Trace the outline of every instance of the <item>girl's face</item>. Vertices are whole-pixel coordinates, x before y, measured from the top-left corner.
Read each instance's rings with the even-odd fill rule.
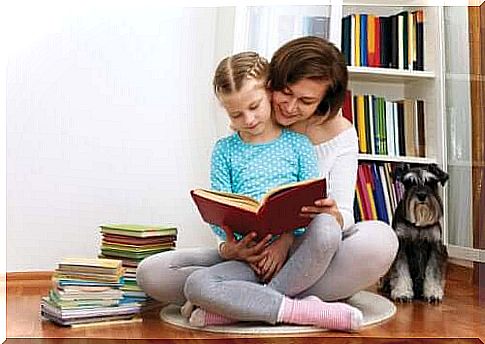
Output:
[[[222,94],[218,97],[229,116],[231,124],[231,128],[239,133],[242,139],[246,142],[254,142],[265,139],[270,132],[274,125],[271,115],[270,91],[266,88],[262,82],[254,79],[248,79],[244,84],[240,91],[229,94]]]
[[[283,126],[288,126],[307,119],[313,116],[319,104],[324,97],[330,84],[328,81],[324,81],[309,79],[303,79],[293,84],[289,85],[281,91],[273,91],[273,103],[276,122]]]

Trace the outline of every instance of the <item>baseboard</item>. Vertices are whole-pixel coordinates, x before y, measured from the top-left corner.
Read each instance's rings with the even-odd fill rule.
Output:
[[[7,281],[23,281],[34,280],[38,281],[47,280],[51,280],[53,273],[53,271],[30,271],[26,272],[8,272],[6,273],[6,277]]]

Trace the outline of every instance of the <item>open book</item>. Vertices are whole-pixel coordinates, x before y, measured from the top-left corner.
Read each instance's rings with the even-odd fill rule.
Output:
[[[312,179],[284,185],[271,190],[262,198],[261,202],[247,196],[204,189],[196,189],[191,191],[191,195],[204,221],[241,234],[246,234],[252,231],[257,232],[260,239],[269,233],[277,235],[289,230],[307,226],[313,219],[300,216],[302,206],[312,206],[315,201],[326,197],[326,181],[323,177],[319,179]]]

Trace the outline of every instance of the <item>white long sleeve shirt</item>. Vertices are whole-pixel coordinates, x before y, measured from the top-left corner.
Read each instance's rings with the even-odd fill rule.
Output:
[[[321,176],[327,177],[328,196],[335,200],[343,218],[343,231],[355,223],[353,212],[353,206],[357,174],[358,156],[358,137],[354,127],[350,127],[335,137],[323,143],[314,146],[317,154],[319,168]]]

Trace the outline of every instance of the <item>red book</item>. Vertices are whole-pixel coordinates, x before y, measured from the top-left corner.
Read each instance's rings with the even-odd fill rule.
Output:
[[[364,213],[363,220],[371,220],[372,218],[372,213],[370,205],[370,202],[368,194],[366,187],[366,177],[363,165],[359,164],[357,172],[358,172],[357,186],[361,197],[363,211]]]
[[[224,229],[243,234],[255,231],[260,239],[268,234],[278,235],[290,230],[307,226],[313,219],[300,216],[302,206],[312,206],[315,201],[326,197],[326,179],[319,178],[284,185],[271,190],[266,194],[260,202],[247,196],[204,189],[191,190],[191,195],[204,221],[210,224],[217,225]]]
[[[342,108],[342,115],[352,123],[353,123],[352,103],[353,100],[351,91],[350,90],[346,90],[345,94],[344,101]]]
[[[375,37],[376,35],[375,42],[375,59],[373,65],[376,67],[380,67],[381,51],[381,34],[380,29],[381,31],[380,17],[377,16],[375,19]]]

